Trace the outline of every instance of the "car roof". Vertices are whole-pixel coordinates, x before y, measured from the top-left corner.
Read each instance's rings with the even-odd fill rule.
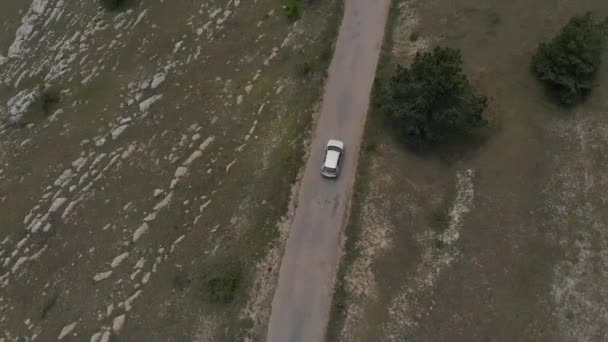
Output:
[[[324,166],[329,168],[333,168],[333,169],[337,168],[339,156],[340,156],[340,152],[332,150],[327,150],[326,155]]]
[[[328,141],[327,146],[328,147],[332,146],[333,147],[337,147],[341,150],[345,149],[344,148],[344,144],[343,142],[339,140],[332,139]]]

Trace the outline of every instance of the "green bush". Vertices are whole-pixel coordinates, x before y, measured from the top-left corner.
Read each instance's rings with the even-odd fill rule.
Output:
[[[283,0],[284,2],[284,6],[287,16],[290,20],[297,21],[300,17],[300,5],[299,0]]]
[[[560,102],[565,105],[570,105],[583,101],[595,85],[594,80],[601,61],[602,51],[604,47],[606,23],[595,23],[590,12],[580,16],[575,16],[562,29],[559,34],[548,43],[541,43],[532,59],[532,70],[536,76],[556,98]]]
[[[483,96],[476,95],[462,69],[462,59],[459,51],[449,48],[436,47],[431,52],[418,53],[410,67],[398,66],[387,87],[381,87],[374,103],[386,113],[391,125],[395,127],[406,143],[413,145],[425,145],[438,143],[485,126],[487,122],[482,115],[487,106],[487,99]]]
[[[104,8],[109,11],[115,11],[126,6],[130,1],[131,0],[99,0],[99,1],[103,8]]]

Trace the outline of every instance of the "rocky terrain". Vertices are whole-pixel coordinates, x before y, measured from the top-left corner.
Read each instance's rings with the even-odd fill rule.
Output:
[[[0,341],[206,341],[263,340],[281,250],[286,234],[280,219],[287,214],[290,195],[300,166],[315,106],[318,102],[340,11],[340,5],[323,1],[304,8],[300,21],[288,20],[278,0],[239,1],[135,1],[119,11],[107,12],[94,1],[32,0],[0,3],[0,270]]]

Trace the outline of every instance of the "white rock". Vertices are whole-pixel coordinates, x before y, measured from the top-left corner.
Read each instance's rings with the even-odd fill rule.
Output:
[[[109,342],[110,337],[110,333],[109,331],[105,331],[103,334],[101,339],[100,342]]]
[[[162,194],[165,191],[161,189],[155,189],[154,192],[154,194],[153,194],[155,198]]]
[[[156,218],[157,214],[156,212],[153,212],[149,214],[142,220],[145,222],[150,222],[154,220]]]
[[[115,333],[119,333],[123,326],[125,322],[126,317],[125,313],[114,318],[113,321],[112,325],[112,329]]]
[[[12,273],[16,273],[16,272],[20,267],[20,266],[28,260],[28,257],[20,257],[17,261],[13,266],[11,270]]]
[[[122,125],[112,130],[111,135],[112,139],[115,140],[130,126],[127,124],[124,125]]]
[[[201,150],[195,150],[183,164],[183,165],[188,166],[195,160],[201,157],[203,154]]]
[[[154,89],[155,89],[165,80],[166,76],[164,73],[159,73],[155,75],[154,75],[153,79],[151,83],[151,88]]]
[[[70,324],[65,326],[64,326],[60,333],[58,337],[58,341],[62,339],[69,334],[72,333],[75,328],[77,324],[77,322],[74,322]]]
[[[173,193],[171,192],[162,200],[158,203],[157,203],[153,209],[155,211],[157,211],[167,206],[170,202],[172,198]]]
[[[67,200],[67,198],[59,197],[54,200],[48,210],[48,213],[53,213],[57,211]]]
[[[160,100],[164,96],[160,95],[155,95],[143,101],[139,104],[139,108],[141,112],[145,112],[149,109],[151,105]]]
[[[142,277],[142,279],[141,283],[144,284],[145,284],[149,281],[151,274],[152,273],[148,272]]]
[[[125,252],[119,255],[114,258],[111,264],[111,268],[115,268],[119,266],[129,255],[129,253],[127,252]]]
[[[131,305],[136,298],[142,293],[142,290],[139,290],[137,291],[125,301],[125,309],[126,311],[130,311],[131,307]]]
[[[89,342],[99,342],[102,334],[101,332],[97,332],[95,333],[94,333],[91,337]]]
[[[237,98],[236,102],[238,106],[239,105],[243,102],[244,97],[243,96],[243,95],[238,95]]]
[[[188,168],[183,166],[180,166],[176,169],[174,177],[179,179],[180,178],[184,176],[188,173]]]
[[[96,282],[98,282],[105,279],[109,278],[112,273],[112,270],[110,270],[108,271],[99,273],[94,276],[93,279]]]
[[[149,226],[147,222],[145,222],[137,228],[133,234],[132,241],[135,242],[139,240],[143,234],[144,234],[149,230]]]
[[[143,268],[145,263],[145,259],[143,257],[139,259],[134,267],[135,268],[139,269]]]
[[[114,309],[114,305],[113,303],[109,305],[108,306],[106,310],[106,316],[109,317],[112,313]]]
[[[71,169],[67,169],[59,176],[58,180],[57,178],[53,184],[55,186],[59,186],[64,183],[67,179],[71,177],[72,173],[72,171]]]
[[[246,93],[249,94],[253,88],[253,85],[247,85],[245,88]]]
[[[133,120],[129,117],[128,117],[121,119],[119,122],[120,125],[123,125],[131,122]]]
[[[215,140],[215,137],[211,136],[204,141],[203,142],[199,147],[200,150],[203,151]]]

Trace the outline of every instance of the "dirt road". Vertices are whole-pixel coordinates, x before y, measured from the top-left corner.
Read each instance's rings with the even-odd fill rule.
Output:
[[[389,8],[390,0],[347,0],[345,4],[345,12],[329,74],[317,127],[313,137],[311,152],[302,181],[297,208],[282,262],[278,284],[273,302],[267,341],[321,341],[324,336],[330,308],[342,230],[347,218],[347,207],[350,200],[355,176],[357,157],[368,108],[370,90],[372,86]],[[344,140],[346,148],[346,156],[342,175],[337,181],[323,180],[319,173],[324,146],[329,138]]]

